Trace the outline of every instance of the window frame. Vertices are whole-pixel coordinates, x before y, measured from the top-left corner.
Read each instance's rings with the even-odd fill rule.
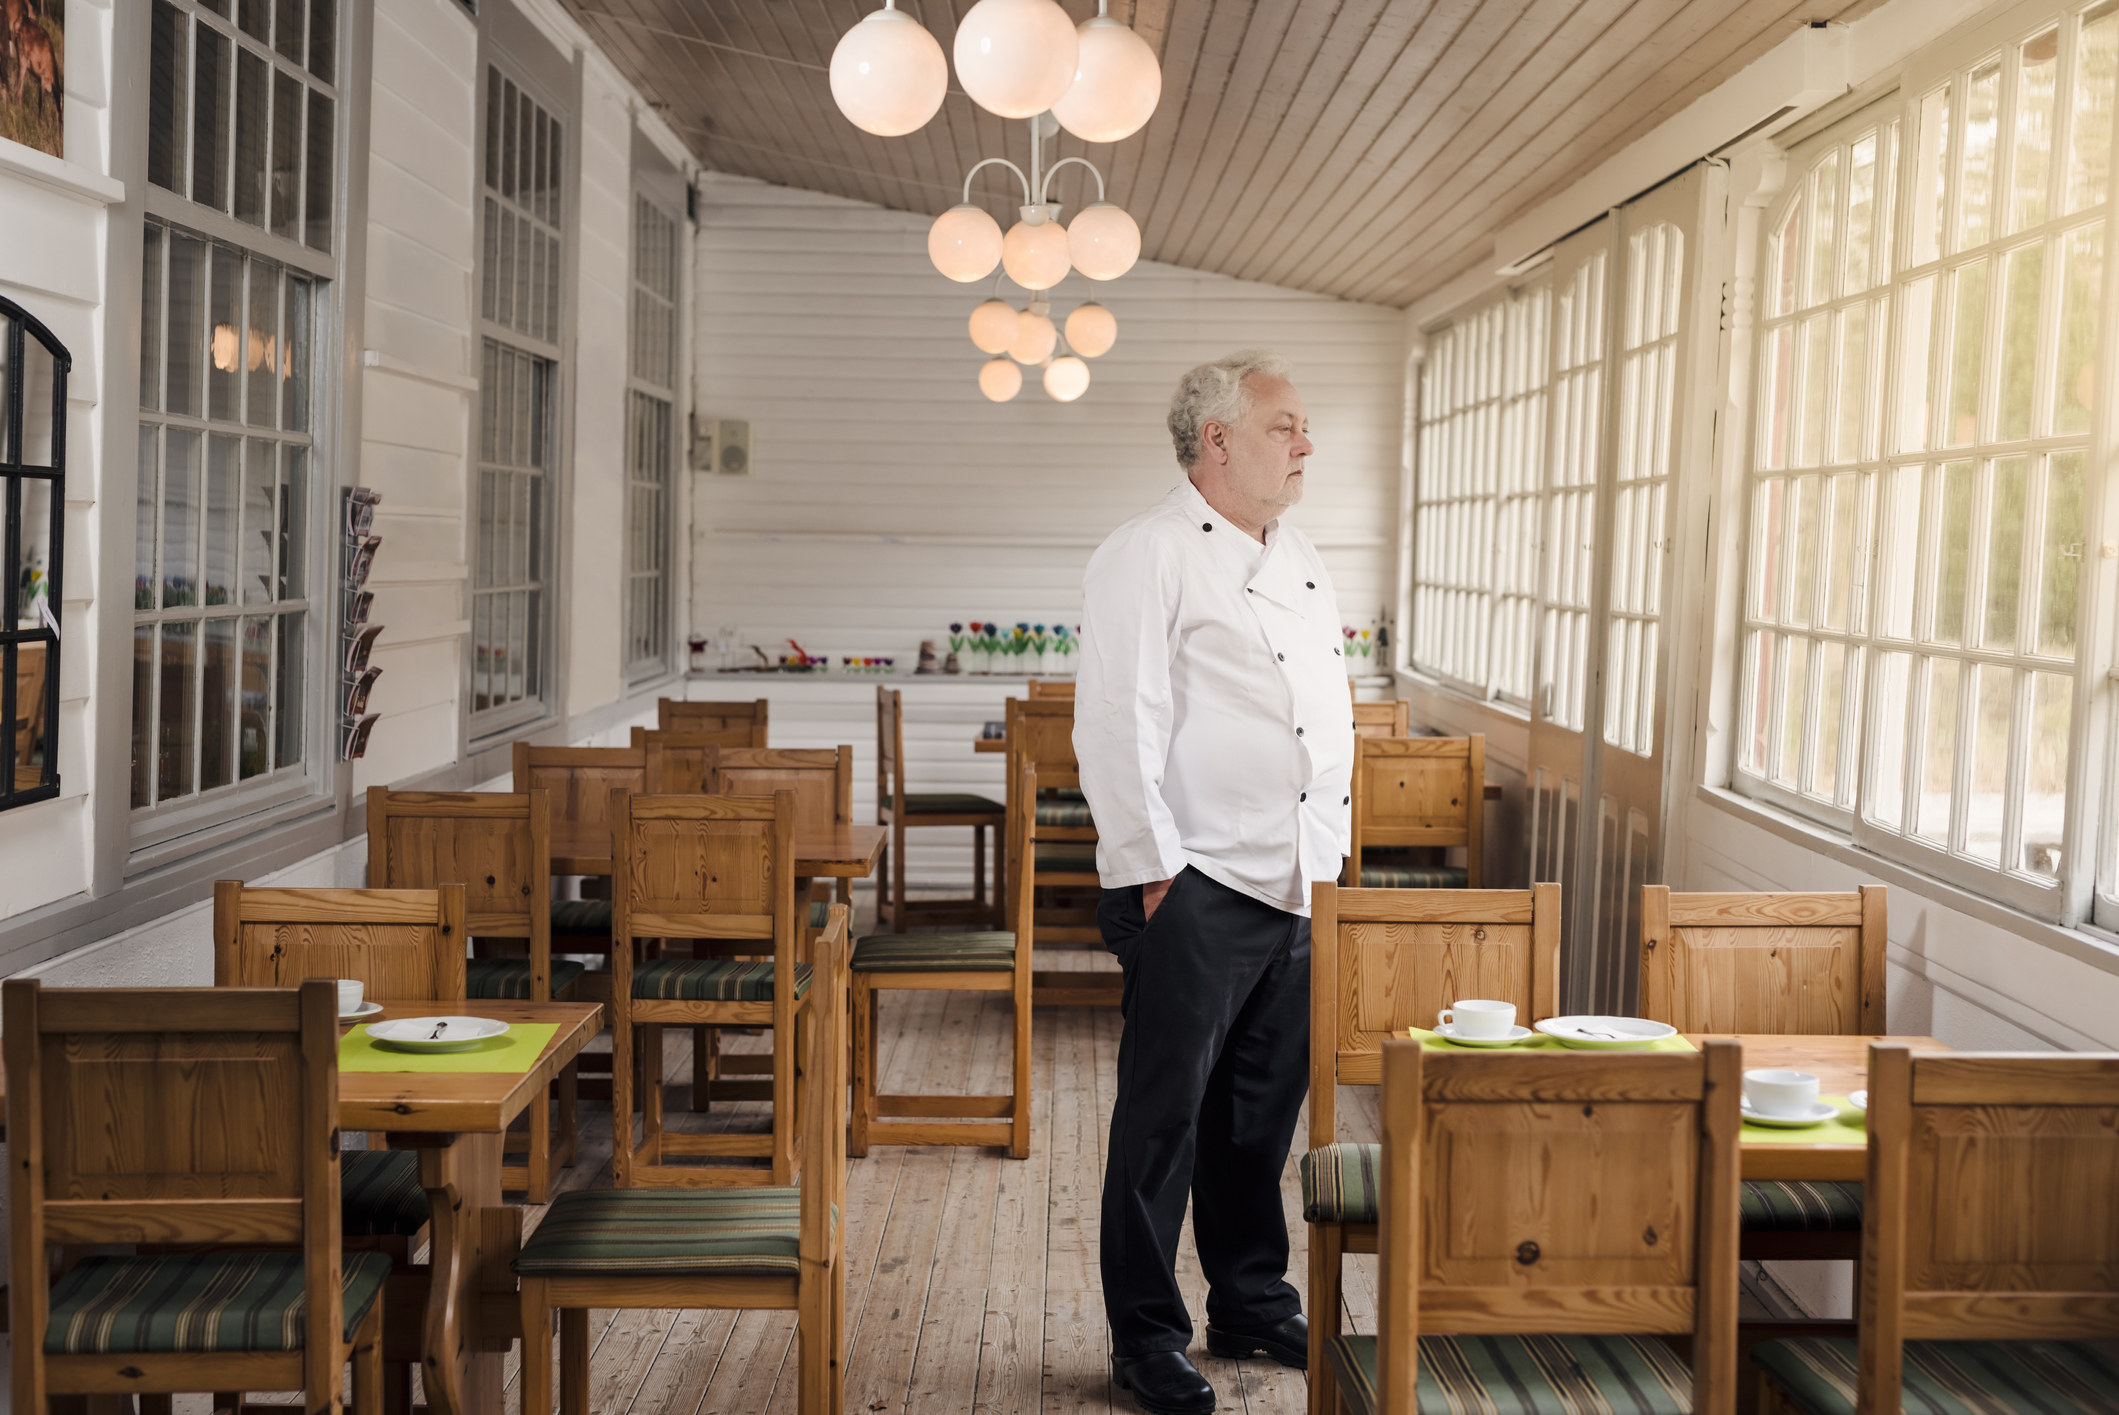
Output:
[[[680,491],[682,412],[682,333],[686,217],[656,201],[640,178],[636,157],[629,260],[628,353],[626,385],[626,522],[622,605],[624,660],[622,668],[627,688],[636,688],[671,676],[677,667],[678,612],[676,598],[676,504]],[[668,420],[661,436],[664,478],[659,489],[663,500],[659,537],[662,562],[657,572],[643,573],[635,562],[639,536],[635,498],[648,483],[637,476],[636,441],[644,432],[637,413],[644,399],[663,403]],[[639,318],[643,298],[668,305],[667,383],[658,384],[640,370],[640,361],[645,349]],[[666,297],[641,280],[642,216],[650,213],[668,224],[670,288]],[[636,583],[645,580],[660,590],[660,652],[653,657],[635,658],[632,653],[638,634],[634,620]]]
[[[5,415],[0,418],[0,497],[4,497],[4,545],[0,545],[0,659],[0,812],[58,797],[62,787],[58,768],[60,683],[63,614],[68,394],[72,355],[44,323],[15,302],[0,295],[0,326],[6,330]],[[21,628],[24,481],[46,482],[48,489],[46,622]],[[42,681],[43,761],[37,784],[18,789],[20,765],[15,760],[18,714],[31,710],[19,701],[19,658],[24,649],[40,644],[47,659]],[[23,464],[23,438],[26,419],[27,355],[30,338],[42,347],[51,364],[50,465]]]

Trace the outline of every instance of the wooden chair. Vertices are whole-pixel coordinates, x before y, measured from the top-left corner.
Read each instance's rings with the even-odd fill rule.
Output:
[[[613,1063],[614,1173],[618,1187],[788,1184],[798,1165],[794,1077],[797,1020],[810,1005],[811,966],[798,960],[793,868],[794,792],[782,789],[767,797],[714,795],[644,796],[618,790],[609,807],[616,867],[611,1019],[613,1058],[633,1058],[639,1036],[641,1139],[634,1141],[633,1067]],[[771,1133],[688,1135],[668,1132],[663,1125],[661,1028],[669,1025],[771,1027]],[[747,941],[755,957],[640,957],[636,946],[643,940]],[[674,1158],[768,1157],[771,1168],[671,1164]]]
[[[641,793],[646,787],[645,752],[634,748],[535,747],[519,742],[513,748],[513,789],[520,794],[543,789],[549,794],[552,826],[551,867],[556,876],[589,876],[591,887],[603,889],[603,872],[609,868],[610,824],[606,815],[614,786]],[[554,901],[550,925],[564,952],[601,953],[609,950],[611,905],[608,897]],[[599,998],[604,979],[591,975],[583,994]]]
[[[631,746],[644,754],[646,790],[648,794],[706,794],[717,752],[723,747],[748,745],[751,734],[747,728],[702,732],[662,731],[635,726],[631,731]]]
[[[1394,701],[1367,703],[1356,702],[1351,706],[1356,736],[1405,738],[1410,736],[1410,700],[1399,699]]]
[[[1092,904],[1082,908],[1065,897],[1070,893],[1093,900],[1102,889],[1095,858],[1096,831],[1080,787],[1079,767],[1073,744],[1073,699],[1047,698],[1007,702],[1009,794],[1008,908],[1017,922],[1018,945],[1032,951],[1041,946],[1103,946]],[[1052,970],[1033,974],[1036,1002],[1045,1005],[1119,1005],[1121,976],[1113,971]],[[1037,789],[1030,808],[1019,811],[1016,796],[1028,766]],[[1013,896],[1016,888],[1025,891],[1033,906],[1022,910]],[[1039,889],[1059,892],[1058,899],[1039,901]]]
[[[749,740],[727,744],[761,748],[767,746],[769,700],[762,698],[749,702],[711,702],[678,700],[663,698],[657,702],[657,725],[660,730],[693,733],[704,732],[747,731]]]
[[[1866,1219],[1856,1338],[1800,1337],[1755,1346],[1761,1415],[1952,1410],[2041,1415],[2119,1410],[2119,1142],[2119,1055],[1912,1055],[1902,1042],[1870,1047]]]
[[[10,1152],[12,1409],[42,1415],[52,1397],[87,1394],[153,1397],[182,1392],[300,1389],[307,1411],[338,1415],[342,1372],[351,1362],[355,1412],[381,1411],[383,1289],[392,1264],[384,1253],[341,1253],[336,988],[320,979],[296,989],[43,989],[37,980],[15,978],[3,985]],[[52,1275],[47,1245],[198,1245],[190,1251],[83,1257]]]
[[[1357,736],[1351,795],[1351,845],[1341,884],[1368,888],[1480,888],[1483,875],[1484,736],[1476,734],[1462,738]],[[1420,861],[1411,851],[1463,848],[1466,862],[1463,867]],[[1369,850],[1392,852],[1383,859],[1369,859]]]
[[[794,793],[796,829],[815,829],[852,824],[852,784],[853,750],[849,744],[832,749],[725,749],[718,751],[708,790],[717,795],[769,795],[782,789]],[[819,881],[807,898],[808,909],[804,927],[812,933],[822,928],[833,891],[825,881]],[[850,879],[839,879],[836,891],[838,902],[851,904]]]
[[[239,881],[221,880],[214,888],[214,985],[235,988],[290,987],[310,978],[361,980],[367,998],[379,1001],[462,1001],[466,995],[466,892],[462,883],[446,883],[431,889],[301,889],[249,888]]]
[[[1871,885],[1849,893],[1676,893],[1663,886],[1644,886],[1641,895],[1640,1014],[1688,1033],[1868,1035],[1884,1034],[1887,889]],[[1743,1256],[1749,1259],[1852,1259],[1860,1257],[1863,1193],[1859,1184],[1824,1181],[1745,1180],[1742,1191]]]
[[[572,996],[585,970],[578,961],[550,956],[550,813],[548,793],[413,793],[371,787],[367,793],[368,884],[381,889],[432,889],[451,882],[464,886],[468,938],[474,949],[504,946],[519,950],[518,956],[473,956],[466,963],[466,998],[547,1001]],[[573,1062],[528,1110],[524,1162],[503,1164],[503,1187],[523,1190],[532,1205],[549,1203],[552,1171],[572,1163],[577,1147],[578,1070]],[[560,1121],[555,1132],[549,1109],[556,1089]]]
[[[854,1046],[851,1155],[864,1156],[870,1144],[1006,1146],[1012,1158],[1028,1158],[1031,1103],[1032,972],[1030,951],[1016,942],[1027,934],[1028,891],[1017,890],[1018,930],[1011,931],[869,935],[858,942],[851,960]],[[1013,1005],[1013,1057],[1010,1092],[999,1095],[967,1096],[879,1094],[878,1000],[883,991],[1009,992]],[[1035,796],[1035,767],[1026,764],[1017,809],[1027,811]]]
[[[1076,695],[1076,681],[1067,679],[1029,679],[1026,685],[1026,696],[1031,699],[1048,699],[1072,701]]]
[[[590,1309],[794,1309],[798,1314],[799,1352],[796,1409],[802,1415],[838,1415],[845,1410],[844,1364],[847,910],[839,905],[818,940],[817,1004],[803,1075],[804,1148],[809,1157],[800,1186],[729,1190],[575,1190],[559,1197],[526,1243],[515,1265],[522,1281],[522,1415],[548,1415],[551,1410],[552,1313],[559,1311],[561,1408],[565,1415],[584,1415],[589,1407]]]
[[[894,933],[922,924],[979,921],[1000,928],[1005,918],[1002,847],[1007,818],[1004,806],[976,793],[911,793],[905,789],[905,757],[901,691],[878,685],[877,824],[891,831],[878,871],[878,926]],[[908,830],[931,827],[970,827],[973,832],[973,896],[967,899],[908,901],[906,885],[906,838]],[[988,831],[992,830],[995,849],[993,893],[988,897],[986,876]]]
[[[1439,1012],[1463,997],[1513,1002],[1521,1025],[1555,1014],[1559,995],[1561,892],[1559,884],[1538,884],[1527,890],[1454,891],[1349,890],[1327,883],[1314,886],[1311,932],[1311,1064],[1309,1149],[1299,1164],[1309,1241],[1310,1410],[1326,1411],[1314,1375],[1323,1369],[1324,1344],[1340,1329],[1343,1254],[1377,1252],[1379,1146],[1338,1141],[1337,1086],[1381,1084],[1381,1044],[1410,1026],[1433,1028]]]
[[[1739,1262],[1735,1244],[1741,1051],[1733,1040],[1711,1040],[1700,1055],[1426,1053],[1416,1041],[1400,1037],[1384,1043],[1381,1237],[1379,1245],[1377,1336],[1335,1336],[1310,1378],[1328,1410],[1414,1415],[1417,1410],[1482,1409],[1501,1391],[1525,1410],[1600,1410],[1621,1415],[1686,1408],[1698,1415],[1731,1415],[1735,1407]],[[1689,1344],[1689,1363],[1670,1348],[1663,1336]]]

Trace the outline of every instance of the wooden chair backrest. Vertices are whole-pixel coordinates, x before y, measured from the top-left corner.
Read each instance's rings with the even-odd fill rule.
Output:
[[[427,890],[453,883],[464,886],[465,928],[471,937],[549,941],[551,816],[548,793],[447,793],[395,792],[372,786],[367,795],[368,849],[367,878],[370,889]]]
[[[717,754],[722,748],[747,746],[748,731],[681,732],[635,727],[631,731],[631,746],[643,752],[645,785],[647,794],[703,794],[709,790]],[[746,741],[729,740],[738,736]]]
[[[902,692],[879,684],[877,691],[877,800],[880,808],[902,816],[904,792]]]
[[[850,911],[847,905],[833,904],[825,927],[814,942],[812,1021],[799,1105],[803,1125],[799,1252],[804,1262],[829,1263],[843,1247],[840,1224],[833,1216],[844,1213],[845,1197],[849,1054],[849,1014]]]
[[[797,808],[794,793],[784,789],[768,795],[637,795],[614,790],[609,808],[613,829],[613,938],[766,940],[792,963],[796,933],[792,842]],[[628,982],[632,967],[631,950],[617,947],[613,954],[613,990]]]
[[[1867,1171],[1860,1302],[1860,1409],[1897,1409],[1904,1340],[2108,1340],[2119,1337],[2119,1083],[2119,1054],[1960,1054],[1914,1057],[1902,1042],[1870,1046]],[[1871,1402],[1871,1391],[1889,1393],[1889,1403]]]
[[[1481,733],[1462,738],[1357,736],[1352,789],[1352,858],[1358,863],[1362,849],[1384,847],[1461,847],[1466,850],[1469,881],[1476,888],[1481,877],[1484,782],[1484,739]]]
[[[49,1319],[47,1244],[109,1243],[299,1245],[303,1251],[305,1372],[312,1407],[339,1388],[341,1301],[336,989],[320,979],[296,989],[44,989],[38,980],[15,978],[0,991],[9,1110],[11,1303],[18,1392],[26,1360],[40,1359]]]
[[[1037,767],[1040,789],[1066,788],[1079,786],[1079,766],[1073,742],[1074,702],[1071,695],[1065,698],[1009,699],[1006,709],[1009,773],[1012,782],[1026,763]]]
[[[1349,889],[1321,882],[1313,887],[1311,970],[1311,1145],[1323,1145],[1336,1139],[1336,1084],[1380,1084],[1382,1043],[1411,1025],[1432,1029],[1441,1010],[1464,998],[1513,1002],[1521,1026],[1556,1013],[1559,993],[1561,897],[1560,885],[1546,882],[1521,890]]]
[[[719,751],[711,789],[717,795],[769,795],[782,790],[794,793],[796,805],[795,825],[802,830],[852,824],[852,747],[844,744],[834,749],[726,749]]]
[[[745,740],[728,742],[724,745],[758,747],[767,747],[769,700],[762,698],[747,702],[710,702],[663,699],[657,703],[657,726],[660,730],[692,733],[705,732],[742,731],[747,733]]]
[[[611,838],[607,813],[611,790],[618,786],[638,793],[646,790],[645,751],[637,748],[534,747],[518,741],[513,748],[513,787],[517,793],[546,790],[550,799],[553,869],[560,874],[582,873],[568,862],[608,857]]]
[[[466,906],[464,885],[451,882],[432,889],[261,889],[226,880],[216,882],[214,897],[214,974],[217,988],[291,987],[310,978],[361,980],[369,1000],[460,1001],[465,997]]]
[[[1031,699],[1048,699],[1072,701],[1077,693],[1075,680],[1051,680],[1031,679],[1026,683],[1027,697]]]
[[[1849,893],[1673,893],[1665,886],[1643,886],[1641,903],[1640,1004],[1642,1016],[1668,1023],[1683,1032],[1852,1035],[1885,1033],[1886,886],[1866,886]]]
[[[1358,737],[1393,737],[1402,738],[1410,736],[1410,700],[1399,699],[1394,701],[1367,703],[1356,702],[1352,706],[1354,729]]]
[[[1413,1411],[1419,1334],[1657,1333],[1692,1336],[1693,1410],[1724,1413],[1734,1408],[1737,1352],[1740,1046],[1726,1039],[1706,1042],[1702,1054],[1431,1053],[1402,1037],[1385,1045],[1379,1236],[1378,1409]]]

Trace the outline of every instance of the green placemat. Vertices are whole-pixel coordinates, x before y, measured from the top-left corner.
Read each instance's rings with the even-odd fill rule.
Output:
[[[369,1038],[366,1023],[354,1027],[340,1039],[339,1051],[340,1072],[383,1073],[492,1073],[521,1074],[532,1068],[559,1028],[558,1023],[514,1023],[508,1032],[461,1051],[434,1053],[407,1052],[386,1047]]]
[[[1507,1048],[1488,1048],[1468,1046],[1453,1042],[1430,1030],[1410,1026],[1406,1031],[1411,1038],[1421,1043],[1424,1050],[1469,1052],[1482,1051],[1576,1050],[1593,1055],[1593,1048],[1565,1048],[1555,1039],[1543,1033],[1534,1033],[1532,1037]],[[1694,1052],[1698,1049],[1681,1035],[1660,1039],[1622,1054],[1645,1052]]]
[[[1782,1143],[1812,1145],[1828,1144],[1866,1146],[1867,1138],[1864,1113],[1856,1109],[1846,1097],[1825,1095],[1821,1099],[1834,1105],[1839,1111],[1838,1119],[1812,1127],[1790,1128],[1743,1124],[1740,1130],[1740,1143]]]

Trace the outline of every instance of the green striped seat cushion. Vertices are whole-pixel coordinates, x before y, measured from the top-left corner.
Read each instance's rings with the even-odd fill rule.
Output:
[[[473,958],[466,961],[466,992],[468,998],[502,1000],[532,1000],[531,964],[528,959],[492,958]],[[553,996],[559,996],[585,973],[584,965],[576,961],[554,958],[550,966],[551,990]]]
[[[551,905],[550,928],[553,934],[591,935],[608,938],[611,930],[613,905],[610,900],[557,900]]]
[[[409,1150],[367,1150],[344,1150],[340,1159],[342,1233],[347,1237],[415,1236],[426,1224],[430,1215],[427,1196],[420,1183],[417,1151]]]
[[[774,962],[769,959],[696,959],[667,957],[647,961],[635,969],[631,996],[643,1000],[724,1001],[772,1001],[774,996]],[[811,978],[811,966],[797,963],[794,970],[797,999],[807,993]]]
[[[1305,1154],[1299,1163],[1303,1200],[1303,1218],[1307,1222],[1377,1223],[1380,1198],[1380,1145],[1341,1142],[1320,1147]]]
[[[1074,801],[1086,801],[1085,795],[1079,788],[1067,787],[1058,787],[1045,789],[1040,794],[1044,799],[1051,800]]]
[[[1050,872],[1092,873],[1096,870],[1094,842],[1056,841],[1041,841],[1036,844],[1035,864],[1039,870]]]
[[[1467,869],[1461,867],[1434,865],[1388,864],[1364,864],[1360,872],[1361,887],[1376,888],[1459,889],[1467,887],[1468,879]]]
[[[1858,1183],[1808,1181],[1742,1181],[1740,1195],[1740,1228],[1747,1233],[1831,1232],[1858,1233],[1863,1225],[1863,1186]]]
[[[1093,825],[1087,802],[1078,800],[1042,799],[1035,805],[1036,824],[1059,827],[1087,827]]]
[[[807,920],[809,928],[822,929],[828,924],[829,911],[832,900],[809,900],[807,910]]]
[[[1905,1415],[2106,1415],[2119,1409],[2119,1342],[2021,1341],[1915,1341],[1904,1344],[1901,1405]],[[1797,1338],[1760,1343],[1751,1356],[1796,1407],[1813,1415],[1851,1415],[1855,1409],[1857,1342],[1850,1338]]]
[[[970,931],[966,932],[866,936],[857,942],[849,965],[855,971],[1009,971],[1015,962],[1015,935],[1007,931]]]
[[[515,1261],[516,1272],[529,1277],[581,1276],[617,1273],[664,1275],[793,1276],[799,1264],[799,1190],[791,1186],[713,1189],[603,1189],[570,1191],[557,1197]]]
[[[908,816],[921,815],[1005,814],[1005,807],[1000,803],[974,793],[908,793],[905,798],[905,811]]]
[[[1416,1389],[1416,1410],[1434,1415],[1476,1411],[1483,1415],[1559,1415],[1563,1412],[1596,1412],[1600,1415],[1688,1415],[1692,1408],[1692,1377],[1689,1369],[1659,1337],[1625,1335],[1421,1336]],[[1326,1357],[1351,1406],[1367,1413],[1378,1409],[1374,1336],[1335,1336],[1326,1343]]]
[[[137,1353],[286,1352],[302,1350],[306,1309],[302,1257],[297,1251],[225,1251],[137,1257],[91,1256],[53,1285],[44,1351],[48,1355]],[[352,1251],[342,1256],[343,1339],[350,1339],[378,1297],[392,1265],[387,1254]]]

